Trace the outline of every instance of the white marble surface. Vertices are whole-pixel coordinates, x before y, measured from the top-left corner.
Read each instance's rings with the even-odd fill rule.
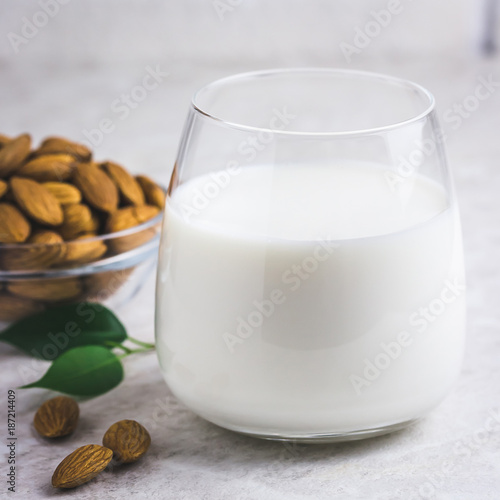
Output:
[[[126,360],[126,381],[111,393],[81,404],[81,424],[73,436],[58,443],[48,443],[38,438],[31,425],[34,410],[49,395],[43,390],[18,391],[19,470],[16,495],[7,495],[4,479],[0,488],[0,498],[32,499],[58,497],[81,499],[109,498],[326,500],[363,499],[386,500],[432,498],[447,500],[497,500],[500,495],[500,278],[498,253],[500,246],[500,174],[500,88],[455,130],[445,122],[449,137],[446,145],[462,208],[468,276],[468,340],[463,372],[450,396],[424,420],[406,431],[366,441],[333,445],[285,445],[242,437],[204,422],[174,400],[162,379],[153,353]],[[338,10],[319,0],[308,2],[307,27],[300,25],[303,15],[296,0],[289,11],[265,10],[262,2],[247,2],[221,22],[206,5],[192,1],[176,11],[173,2],[151,2],[160,9],[129,0],[135,7],[126,18],[115,2],[104,2],[102,8],[90,1],[88,9],[69,3],[18,55],[12,52],[4,35],[20,26],[22,16],[36,13],[37,6],[23,1],[0,17],[2,36],[0,55],[0,132],[31,131],[37,140],[53,132],[80,139],[104,117],[111,117],[116,127],[96,150],[99,157],[111,157],[137,171],[145,171],[167,183],[190,96],[197,87],[217,77],[244,70],[283,66],[341,66],[385,72],[416,80],[430,89],[437,98],[439,116],[473,93],[478,77],[491,75],[500,82],[500,58],[481,59],[474,50],[463,2],[440,2],[435,13],[426,1],[412,7],[411,20],[403,14],[350,65],[339,52],[338,43],[357,26],[367,21],[372,3],[339,19]],[[100,442],[104,430],[114,421],[132,417],[147,424],[154,442],[148,455],[138,464],[102,474],[97,480],[72,492],[55,492],[50,485],[50,475],[61,458],[81,444]],[[159,66],[170,75],[122,120],[109,109],[112,101],[141,81],[148,65]],[[119,312],[132,335],[147,340],[153,339],[153,283],[151,279],[132,306]],[[0,344],[2,393],[21,384],[19,368],[31,360]],[[493,411],[499,420],[490,431],[486,429]],[[88,26],[95,18],[100,36]],[[303,39],[298,41],[293,37],[296,24]],[[6,409],[5,402],[0,412],[3,429]],[[7,467],[3,459],[0,466],[3,479]],[[188,20],[198,12],[194,26]],[[258,40],[270,41],[266,49]],[[377,9],[388,3],[376,1]]]

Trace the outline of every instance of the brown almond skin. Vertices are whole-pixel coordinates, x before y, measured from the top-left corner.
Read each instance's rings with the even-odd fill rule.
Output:
[[[52,477],[52,486],[56,488],[73,488],[81,485],[91,480],[106,468],[113,456],[113,452],[109,449],[98,445],[91,444],[80,447],[65,458],[57,467]]]
[[[60,225],[63,221],[63,212],[60,204],[52,194],[38,182],[29,179],[17,177],[13,177],[10,181],[10,188],[13,194],[15,200],[22,211],[32,219],[41,224],[53,226]]]
[[[36,229],[32,234],[28,240],[28,243],[37,244],[54,244],[63,242],[61,235],[54,231],[42,229]]]
[[[136,226],[156,216],[160,211],[157,206],[143,205],[145,206],[133,207],[128,207],[120,209],[113,213],[109,218],[107,222],[107,231],[110,233],[116,232]]]
[[[119,195],[117,187],[107,174],[94,163],[86,163],[84,164],[79,164],[73,175],[73,182],[80,190],[85,201],[95,208],[104,212],[112,213],[117,209],[119,200]]]
[[[31,136],[28,134],[23,134],[4,144],[0,151],[0,177],[7,177],[16,171],[20,165],[24,162],[30,153],[31,143]]]
[[[101,164],[101,167],[106,171],[110,178],[114,181],[118,188],[123,204],[140,206],[145,204],[145,196],[139,184],[133,176],[123,167],[113,162],[108,161]]]
[[[0,135],[0,149],[9,142],[11,141],[11,138],[5,135],[1,134]]]
[[[7,284],[7,290],[12,294],[24,298],[34,300],[38,300],[51,303],[52,302],[67,301],[76,299],[83,292],[83,286],[81,282],[78,278],[68,277],[63,278],[49,278],[12,281]]]
[[[163,190],[152,180],[148,177],[143,175],[139,175],[135,177],[144,192],[147,204],[156,206],[160,209],[163,209],[165,204],[165,194]]]
[[[61,261],[64,257],[66,250],[65,246],[63,243],[63,239],[61,235],[53,231],[47,230],[36,230],[26,242],[36,245],[44,245],[39,247],[43,253],[46,267],[49,267],[55,263]]]
[[[16,321],[26,316],[40,312],[44,310],[44,306],[39,302],[32,300],[14,296],[4,292],[0,292],[0,321],[10,322],[11,321]]]
[[[81,264],[96,261],[108,251],[106,244],[101,239],[94,240],[96,233],[86,233],[79,236],[72,241],[66,243],[66,252],[63,264],[64,265],[72,264],[71,265]],[[84,241],[88,239],[91,241]]]
[[[15,173],[16,176],[30,178],[39,182],[62,182],[70,179],[77,164],[77,162],[73,156],[65,154],[53,154],[36,157],[18,168]]]
[[[10,270],[40,270],[47,269],[56,263],[62,260],[65,254],[66,250],[62,237],[57,233],[47,230],[37,230],[25,241],[30,245],[23,245],[18,248],[0,248],[0,262],[3,269]]]
[[[42,404],[37,411],[34,418],[34,426],[38,433],[42,436],[50,438],[62,437],[71,434],[77,427],[79,415],[79,406],[75,400],[66,396],[59,396],[46,401]]]
[[[0,180],[0,200],[6,194],[8,189],[8,185],[6,181]]]
[[[115,423],[108,429],[103,438],[103,445],[112,450],[115,457],[120,463],[128,463],[135,462],[146,453],[151,443],[151,437],[147,430],[139,423],[133,420],[122,420]]]
[[[156,216],[161,211],[156,206],[145,205],[144,206],[123,208],[118,210],[109,217],[107,224],[107,232],[112,233],[136,226]],[[157,234],[157,227],[150,227],[128,235],[108,239],[108,245],[112,253],[117,254],[123,253],[138,247],[150,240]]]
[[[97,231],[99,227],[99,221],[88,206],[83,204],[75,204],[63,206],[64,220],[59,230],[65,240],[72,240],[84,233],[92,233]]]
[[[29,222],[21,212],[14,206],[8,203],[0,203],[0,243],[20,243],[26,241],[30,234],[31,230],[31,226]]]
[[[108,240],[108,246],[112,254],[116,255],[124,253],[139,247],[152,239],[158,234],[158,227],[151,227],[130,235],[122,236]]]
[[[86,146],[82,144],[73,142],[61,137],[47,137],[41,144],[35,153],[36,155],[59,154],[67,154],[71,155],[76,159],[83,162],[87,162],[91,160],[92,154],[91,150]]]
[[[82,198],[81,192],[73,185],[68,183],[58,182],[46,182],[42,184],[58,201],[61,205],[76,204],[80,203]]]

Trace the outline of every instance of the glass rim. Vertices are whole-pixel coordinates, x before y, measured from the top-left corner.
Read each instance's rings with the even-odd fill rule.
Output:
[[[344,137],[375,134],[396,129],[421,121],[430,115],[435,110],[435,99],[432,93],[421,85],[410,80],[380,73],[358,70],[317,67],[303,67],[301,68],[292,68],[270,69],[239,73],[215,80],[200,88],[192,95],[191,105],[195,112],[205,117],[228,127],[244,131],[257,132],[268,132],[278,135],[317,137]],[[230,121],[217,116],[207,111],[198,103],[202,93],[227,84],[239,81],[283,75],[301,73],[306,74],[341,75],[369,78],[395,85],[405,86],[416,91],[428,100],[427,105],[423,111],[407,119],[385,125],[363,129],[329,132],[307,132],[273,129],[265,127],[258,127]]]

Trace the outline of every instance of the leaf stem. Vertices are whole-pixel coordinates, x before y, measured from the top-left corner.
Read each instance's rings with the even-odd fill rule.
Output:
[[[127,355],[132,353],[132,350],[129,348],[119,343],[110,341],[106,341],[105,344],[105,345],[109,347],[122,349]]]
[[[155,344],[144,342],[129,336],[126,339],[133,343],[142,347],[149,349],[153,349],[155,348]]]
[[[152,351],[152,348],[136,349],[128,349],[127,347],[127,352],[117,357],[120,359],[122,359],[130,355],[135,353],[148,352]]]

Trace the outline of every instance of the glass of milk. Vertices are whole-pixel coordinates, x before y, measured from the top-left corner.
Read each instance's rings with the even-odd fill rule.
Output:
[[[465,287],[461,232],[456,200],[443,149],[444,137],[436,120],[433,95],[419,85],[396,78],[363,72],[325,69],[291,69],[241,74],[217,81],[197,91],[191,103],[168,194],[158,270],[156,309],[157,348],[161,369],[171,391],[196,414],[222,427],[261,438],[318,442],[358,439],[397,430],[423,416],[443,399],[459,374],[464,346],[465,320]]]

